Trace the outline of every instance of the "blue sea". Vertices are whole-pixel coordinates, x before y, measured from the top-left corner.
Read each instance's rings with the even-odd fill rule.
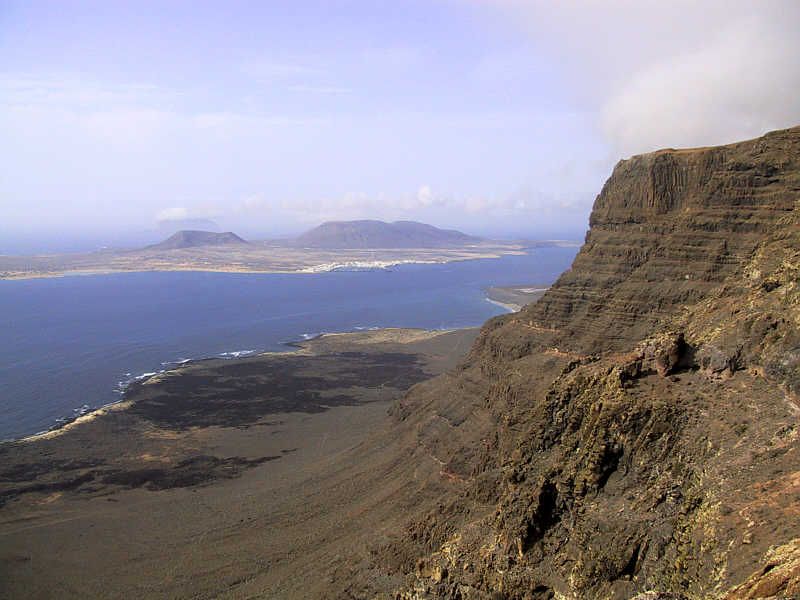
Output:
[[[538,248],[525,255],[433,265],[401,265],[388,270],[310,274],[252,274],[157,272],[84,276],[0,282],[0,439],[16,438],[48,429],[60,418],[69,418],[82,407],[95,408],[118,400],[124,383],[139,375],[158,371],[184,360],[218,356],[232,357],[260,351],[286,349],[285,344],[325,332],[339,332],[380,327],[409,327],[445,329],[479,325],[505,309],[486,301],[486,287],[549,283],[569,267],[577,248]]]

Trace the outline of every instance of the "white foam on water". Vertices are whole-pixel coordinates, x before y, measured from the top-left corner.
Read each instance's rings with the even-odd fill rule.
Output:
[[[315,339],[325,334],[327,332],[318,332],[314,333],[303,333],[300,337],[305,341],[307,341]]]
[[[239,358],[244,356],[248,356],[257,352],[256,350],[236,350],[238,351],[221,352],[218,356],[225,358]]]

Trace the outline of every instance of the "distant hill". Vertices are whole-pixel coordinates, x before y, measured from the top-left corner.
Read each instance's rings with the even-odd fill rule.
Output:
[[[248,243],[242,238],[231,232],[218,233],[214,232],[193,230],[183,230],[177,232],[162,242],[146,247],[149,249],[158,249],[163,250],[189,248],[207,246],[232,245],[243,245]]]
[[[354,221],[334,221],[324,223],[292,240],[291,245],[308,248],[350,248],[432,248],[464,245],[479,242],[480,238],[468,235],[456,230],[447,230],[414,221],[400,221],[389,223],[377,220],[358,220]]]

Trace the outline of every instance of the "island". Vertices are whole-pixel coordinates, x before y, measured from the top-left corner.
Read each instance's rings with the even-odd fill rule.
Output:
[[[153,271],[187,271],[261,273],[315,273],[327,271],[363,269],[385,269],[402,264],[432,264],[456,261],[494,258],[514,254],[524,254],[529,242],[489,240],[413,222],[385,223],[378,221],[328,222],[295,238],[282,240],[248,241],[232,232],[180,231],[159,243],[136,249],[106,249],[93,252],[26,256],[0,255],[0,279],[21,279],[107,273]],[[569,242],[547,242],[556,245]]]

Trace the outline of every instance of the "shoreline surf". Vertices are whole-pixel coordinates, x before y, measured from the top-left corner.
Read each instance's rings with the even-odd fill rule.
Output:
[[[118,383],[114,390],[120,397],[116,400],[93,408],[86,404],[73,410],[73,415],[66,417],[58,417],[52,426],[47,429],[19,437],[0,439],[0,444],[33,441],[58,435],[71,429],[74,425],[91,420],[117,407],[130,402],[128,395],[135,386],[158,382],[163,377],[179,374],[183,369],[205,362],[218,360],[233,361],[264,356],[287,356],[296,355],[308,350],[308,344],[326,338],[356,335],[376,336],[409,332],[431,336],[473,329],[476,327],[444,328],[438,329],[359,326],[350,330],[335,332],[304,333],[296,340],[284,342],[285,350],[274,351],[264,350],[244,350],[223,352],[216,355],[162,362],[163,369],[141,373]]]

